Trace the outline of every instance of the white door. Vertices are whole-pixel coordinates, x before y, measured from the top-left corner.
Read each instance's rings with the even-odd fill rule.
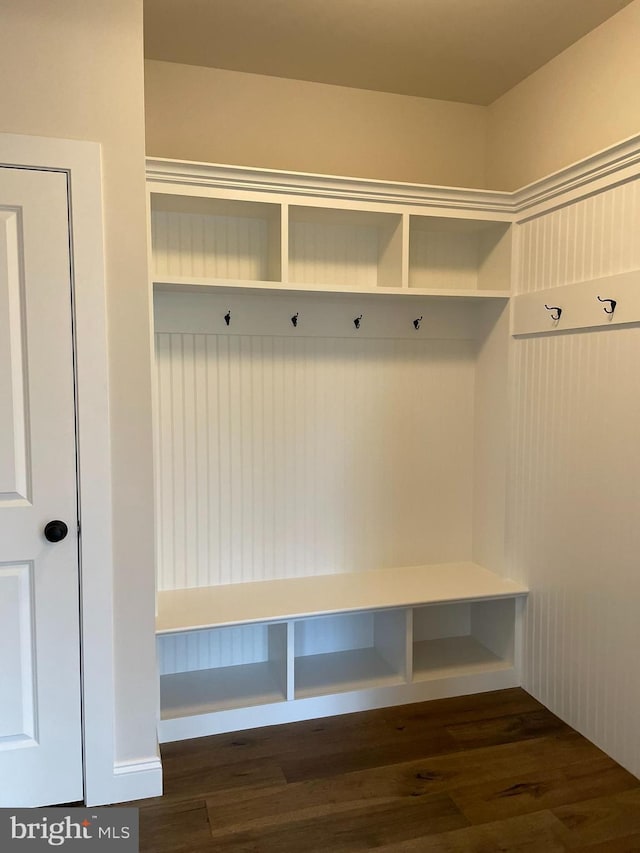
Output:
[[[31,806],[78,801],[83,799],[80,679],[78,540],[70,255],[66,177],[64,173],[2,167],[0,171],[0,807]]]

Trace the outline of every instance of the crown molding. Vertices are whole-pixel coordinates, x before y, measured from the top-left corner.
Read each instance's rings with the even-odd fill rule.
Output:
[[[350,200],[437,209],[474,211],[510,216],[516,221],[533,217],[551,208],[561,206],[617,183],[624,182],[640,174],[640,135],[632,137],[515,191],[501,191],[448,187],[335,176],[156,158],[147,158],[146,165],[148,182],[156,184],[223,189],[279,195],[283,194],[337,200]]]
[[[640,173],[640,135],[636,135],[592,155],[530,184],[512,193],[513,211],[517,219],[527,218],[554,207],[563,205],[594,193],[618,183],[622,183],[635,177]]]
[[[210,187],[275,194],[282,194],[329,199],[335,199],[441,208],[455,208],[508,214],[511,210],[510,193],[495,191],[446,187],[306,173],[152,158],[147,160],[147,178],[149,182],[197,187]]]

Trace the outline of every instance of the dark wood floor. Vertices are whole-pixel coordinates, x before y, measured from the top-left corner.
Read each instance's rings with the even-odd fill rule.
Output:
[[[383,853],[472,851],[476,853],[582,851],[592,853],[629,853],[640,850],[640,782],[519,688],[167,744],[162,750],[165,779],[165,797],[139,802],[142,853],[304,853],[373,850]]]

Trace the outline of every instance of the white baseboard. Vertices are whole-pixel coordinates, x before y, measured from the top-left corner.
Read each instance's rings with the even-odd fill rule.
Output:
[[[162,781],[162,767],[160,755],[141,760],[118,762],[114,763],[112,779],[92,796],[88,797],[87,806],[94,806],[127,802],[159,796],[163,794]]]

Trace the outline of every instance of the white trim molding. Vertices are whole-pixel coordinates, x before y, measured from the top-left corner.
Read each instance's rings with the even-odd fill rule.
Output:
[[[279,195],[302,195],[306,198],[316,198],[380,203],[390,205],[407,205],[430,208],[463,209],[468,212],[488,210],[494,213],[510,213],[510,193],[456,188],[333,176],[174,160],[148,158],[147,163],[147,181],[157,184],[210,188]]]
[[[127,802],[162,795],[162,766],[159,754],[151,758],[134,761],[116,762],[113,771],[113,787],[117,792],[118,798],[115,802]],[[97,805],[100,803],[91,803],[87,805]]]
[[[111,457],[106,292],[102,196],[101,149],[98,143],[7,134],[0,134],[0,164],[17,167],[66,173],[71,226],[71,256],[74,302],[74,332],[78,458],[78,488],[80,521],[81,641],[85,802],[91,805],[127,800],[132,786],[126,774],[116,773],[114,647]],[[161,791],[161,773],[148,771],[137,776],[136,796],[154,796]]]
[[[147,178],[157,192],[163,185],[169,190],[186,186],[248,193],[301,195],[305,197],[397,205],[406,205],[433,210],[483,212],[504,220],[521,221],[596,192],[606,187],[629,180],[640,174],[640,135],[632,137],[515,191],[501,191],[435,186],[284,171],[156,158],[147,158]]]

